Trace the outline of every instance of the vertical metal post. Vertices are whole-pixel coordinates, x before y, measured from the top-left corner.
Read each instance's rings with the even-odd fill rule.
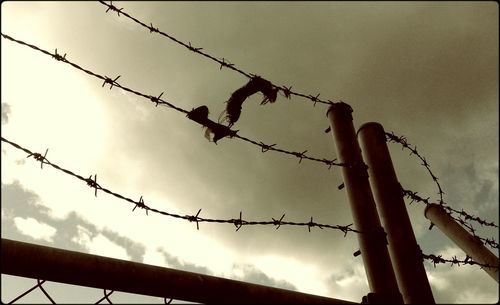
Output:
[[[479,239],[468,232],[459,224],[447,214],[443,207],[437,204],[428,204],[424,212],[425,217],[428,219],[434,224],[469,256],[475,261],[479,263],[491,266],[496,266],[496,268],[484,267],[483,268],[498,284],[499,280],[499,258],[494,255],[489,249],[487,249]]]
[[[376,204],[383,226],[387,233],[389,251],[399,288],[406,304],[431,304],[435,303],[425,270],[421,253],[415,237],[405,205],[400,185],[397,179],[387,145],[384,128],[379,123],[371,122],[362,125],[358,130],[358,134],[363,156],[369,168],[370,183],[373,189]]]
[[[332,105],[327,112],[340,161],[346,164],[342,169],[343,176],[349,199],[355,227],[363,233],[358,235],[358,240],[370,289],[372,293],[368,295],[368,303],[398,304],[403,303],[397,284],[393,269],[390,261],[385,233],[381,227],[368,179],[367,169],[362,159],[360,149],[353,126],[352,109],[348,104],[341,102]]]

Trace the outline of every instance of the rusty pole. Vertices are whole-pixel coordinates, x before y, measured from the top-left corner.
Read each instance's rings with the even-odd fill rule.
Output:
[[[491,266],[497,266],[495,267],[482,267],[498,284],[499,280],[499,258],[497,257],[488,249],[484,245],[479,239],[468,232],[449,215],[446,212],[439,204],[428,204],[424,211],[424,215],[469,256],[475,261],[479,263]]]
[[[340,161],[346,164],[342,169],[343,176],[348,195],[355,227],[363,233],[358,234],[358,240],[369,285],[372,292],[368,297],[368,303],[390,303],[394,304],[403,303],[401,295],[399,291],[387,248],[387,242],[384,230],[381,226],[368,179],[367,169],[362,159],[360,149],[353,126],[352,109],[348,104],[341,102],[332,105],[327,112]]]
[[[399,288],[406,304],[435,304],[431,288],[426,274],[420,249],[417,243],[405,205],[401,188],[396,175],[386,142],[385,131],[380,123],[370,122],[362,125],[358,130],[358,135],[363,155],[369,168],[370,181],[373,191],[377,208],[379,212],[383,226],[387,233],[389,251]]]

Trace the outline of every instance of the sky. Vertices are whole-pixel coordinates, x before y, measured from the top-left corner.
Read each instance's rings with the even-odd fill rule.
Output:
[[[367,122],[379,122],[385,129],[407,137],[430,164],[441,185],[445,203],[498,224],[499,91],[498,86],[498,3],[488,2],[112,2],[130,15],[218,58],[224,58],[241,69],[298,92],[352,105],[355,129]],[[201,208],[200,217],[220,219],[238,218],[240,211],[246,220],[268,221],[286,214],[284,220],[299,222],[313,221],[335,225],[347,225],[353,222],[346,190],[336,188],[343,182],[341,169],[272,151],[262,153],[260,148],[238,139],[222,138],[216,145],[205,138],[203,128],[176,111],[116,88],[102,87],[103,82],[37,51],[1,38],[1,136],[42,155],[48,147],[47,160],[87,177],[96,174],[100,185],[137,201],[141,195],[148,206],[180,215],[194,215]],[[195,223],[133,209],[133,205],[99,191],[97,195],[83,182],[45,165],[41,170],[39,163],[2,141],[1,146],[1,236],[5,238],[245,281],[357,302],[369,291],[361,256],[352,256],[359,248],[356,234],[335,230],[301,227],[245,226],[236,232],[233,224]],[[247,83],[249,79],[144,28],[96,2],[5,2],[1,4],[1,33],[61,55],[87,69],[117,80],[120,84],[146,94],[156,96],[187,110],[206,104],[215,122],[233,92]],[[323,132],[330,125],[325,115],[328,107],[299,97],[288,99],[279,94],[276,102],[260,106],[260,92],[244,102],[241,116],[234,126],[240,135],[287,150],[302,152],[321,159],[338,158],[332,135]],[[424,264],[436,303],[498,303],[498,284],[477,266],[432,265],[428,260]],[[417,241],[424,253],[464,259],[466,254],[430,223],[423,215],[424,205],[405,201]],[[390,142],[391,155],[400,185],[438,202],[437,187],[418,159]],[[57,302],[94,302],[102,297],[102,290],[47,283],[45,287]],[[1,292],[3,302],[8,302],[35,284],[35,280],[2,275]],[[111,298],[115,302],[160,302],[164,300],[116,292]],[[498,239],[498,230],[475,225],[481,236]],[[26,302],[49,302],[39,290],[21,299]]]

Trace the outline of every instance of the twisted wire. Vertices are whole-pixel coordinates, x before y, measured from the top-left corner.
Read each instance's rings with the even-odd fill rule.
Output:
[[[186,43],[178,39],[173,36],[162,31],[158,27],[154,27],[152,23],[148,25],[124,11],[123,8],[118,9],[117,7],[112,4],[111,0],[109,5],[103,1],[97,1],[107,7],[106,12],[111,11],[116,11],[119,17],[122,15],[138,24],[148,30],[151,34],[156,33],[165,37],[184,47],[193,52],[211,60],[219,64],[221,69],[224,67],[232,70],[248,78],[251,78],[257,76],[256,74],[248,73],[237,67],[226,59],[224,57],[219,59],[203,51],[203,48],[193,46],[190,42]],[[319,98],[320,94],[319,93],[315,95],[296,92],[291,90],[292,86],[276,85],[271,82],[272,86],[280,90],[286,98],[290,98],[293,95],[312,101],[314,106],[318,103],[329,105],[333,105],[335,103],[330,100],[324,100]]]
[[[87,74],[100,79],[104,81],[102,87],[109,85],[111,90],[114,87],[122,88],[121,89],[146,99],[155,104],[156,106],[161,105],[166,106],[184,114],[189,114],[190,112],[160,98],[164,93],[162,93],[158,96],[148,95],[120,84],[116,81],[122,76],[120,75],[113,79],[107,76],[104,76],[84,68],[77,64],[72,62],[66,58],[66,53],[63,57],[58,53],[56,48],[54,53],[44,50],[36,46],[14,38],[8,35],[1,33],[2,37],[9,40],[31,48],[52,57],[58,61],[63,62]],[[299,164],[304,159],[322,163],[328,166],[328,170],[333,166],[347,166],[343,163],[337,162],[337,159],[330,160],[323,158],[321,159],[305,155],[306,150],[301,152],[297,151],[290,151],[274,147],[276,144],[269,145],[259,141],[252,140],[243,136],[236,134],[238,131],[231,130],[231,134],[230,138],[234,137],[260,147],[262,152],[273,151],[293,156],[299,159]]]
[[[197,228],[199,231],[199,223],[205,222],[210,223],[222,223],[233,224],[236,228],[237,232],[241,227],[251,225],[270,225],[275,226],[277,230],[283,225],[307,227],[309,231],[313,227],[333,229],[342,231],[345,237],[348,232],[361,233],[357,230],[350,227],[354,224],[344,225],[333,225],[314,222],[312,216],[308,222],[295,222],[282,220],[285,218],[285,213],[278,219],[273,218],[269,221],[250,221],[242,218],[242,211],[239,215],[239,218],[227,219],[213,219],[200,217],[201,209],[194,215],[183,215],[162,211],[145,204],[143,197],[141,195],[139,200],[135,200],[108,189],[97,183],[97,173],[93,179],[91,175],[87,178],[70,170],[64,168],[48,160],[46,156],[29,150],[16,143],[1,137],[1,141],[5,142],[22,151],[28,154],[28,157],[33,156],[36,161],[41,162],[42,165],[45,164],[76,178],[82,181],[95,190],[95,196],[97,196],[97,190],[102,191],[115,197],[133,204],[134,206],[133,211],[137,208],[144,209],[146,214],[150,211],[159,214],[196,223]]]

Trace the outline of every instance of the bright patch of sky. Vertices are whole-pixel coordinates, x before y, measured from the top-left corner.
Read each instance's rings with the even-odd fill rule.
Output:
[[[29,236],[36,239],[44,240],[48,242],[52,242],[53,238],[56,233],[56,229],[48,224],[42,223],[33,218],[29,217],[28,218],[14,217],[14,222],[16,226],[21,233]]]

